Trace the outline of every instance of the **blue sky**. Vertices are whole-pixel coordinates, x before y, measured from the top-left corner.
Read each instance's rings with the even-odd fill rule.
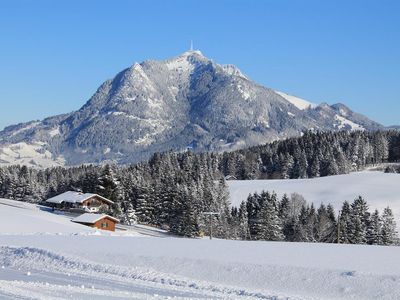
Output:
[[[323,1],[292,0],[260,1],[243,0],[161,1],[86,0],[74,1],[13,0],[0,0],[0,129],[7,125],[72,111],[80,108],[90,97],[101,83],[135,62],[147,59],[163,59],[177,55],[189,48],[190,40],[208,57],[219,63],[233,63],[252,79],[266,86],[299,96],[314,102],[342,103],[386,125],[400,124],[400,1],[369,0]]]

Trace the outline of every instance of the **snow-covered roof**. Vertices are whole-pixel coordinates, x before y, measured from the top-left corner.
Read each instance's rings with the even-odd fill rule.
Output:
[[[93,224],[98,221],[104,218],[108,218],[115,221],[115,222],[119,222],[119,220],[115,218],[105,214],[83,213],[85,214],[83,214],[73,219],[72,218],[72,222],[82,223]]]
[[[47,199],[46,202],[59,204],[64,202],[71,203],[81,203],[90,198],[96,196],[108,203],[113,204],[114,202],[99,195],[90,193],[83,193],[72,191],[68,191],[61,194],[51,198]]]

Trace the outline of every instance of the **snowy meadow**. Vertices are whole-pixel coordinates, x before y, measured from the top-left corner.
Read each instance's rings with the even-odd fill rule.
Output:
[[[134,227],[110,233],[73,223],[67,216],[52,213],[37,205],[8,200],[0,200],[0,299],[30,299],[222,299],[398,299],[400,295],[400,268],[395,262],[400,259],[399,247],[254,241],[238,241],[214,239],[187,239],[160,233],[155,237],[142,232]]]

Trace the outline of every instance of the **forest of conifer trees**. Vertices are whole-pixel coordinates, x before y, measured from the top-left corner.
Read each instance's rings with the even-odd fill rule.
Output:
[[[224,175],[231,175],[238,179],[268,179],[309,178],[349,173],[353,171],[361,170],[368,165],[400,161],[400,131],[386,131],[368,132],[360,131],[348,132],[342,131],[340,132],[323,132],[319,133],[307,132],[300,138],[292,138],[237,151],[223,153],[220,164],[220,168]]]
[[[360,196],[351,203],[345,201],[337,218],[333,206],[321,204],[319,208],[315,208],[313,204],[309,205],[301,195],[294,193],[289,197],[285,194],[280,201],[275,193],[264,191],[258,194],[249,195],[247,201],[242,202],[239,209],[233,208],[232,217],[237,220],[235,224],[239,225],[240,239],[246,239],[276,241],[307,242],[338,243],[355,244],[388,245],[398,243],[396,224],[392,211],[388,206],[381,215],[377,209],[371,215],[367,202]]]
[[[349,243],[389,244],[394,242],[393,224],[394,220],[390,208],[386,209],[381,215],[377,212],[369,213],[365,201],[359,199],[350,205],[345,201],[338,221],[331,206],[316,208],[306,205],[300,194],[280,199],[272,192],[252,195],[237,208],[230,208],[228,191],[224,178],[228,175],[241,179],[303,178],[334,175],[362,169],[367,165],[400,161],[400,135],[399,131],[365,132],[349,132],[306,133],[302,136],[234,152],[218,153],[167,152],[154,154],[149,161],[130,166],[102,165],[85,165],[67,168],[57,167],[43,170],[21,166],[0,167],[0,197],[29,202],[39,202],[68,190],[97,193],[116,202],[110,213],[127,223],[138,222],[168,228],[174,233],[194,238],[208,231],[208,220],[204,212],[216,212],[220,215],[211,218],[215,236],[223,238],[323,242],[338,242]]]

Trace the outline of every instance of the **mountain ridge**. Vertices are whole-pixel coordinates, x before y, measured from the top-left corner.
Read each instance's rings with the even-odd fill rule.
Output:
[[[73,165],[85,163],[100,163],[106,161],[114,161],[121,164],[136,162],[148,158],[153,152],[170,150],[181,151],[188,148],[198,151],[214,151],[233,150],[299,135],[308,130],[372,130],[385,129],[382,125],[370,120],[366,117],[352,111],[343,104],[321,104],[317,105],[303,99],[270,89],[252,81],[234,65],[220,65],[205,56],[198,50],[193,50],[163,61],[147,60],[141,63],[136,63],[120,72],[112,79],[106,80],[80,109],[69,113],[47,118],[41,121],[34,121],[9,126],[0,132],[0,165],[12,164],[16,163],[42,167],[54,165]]]

